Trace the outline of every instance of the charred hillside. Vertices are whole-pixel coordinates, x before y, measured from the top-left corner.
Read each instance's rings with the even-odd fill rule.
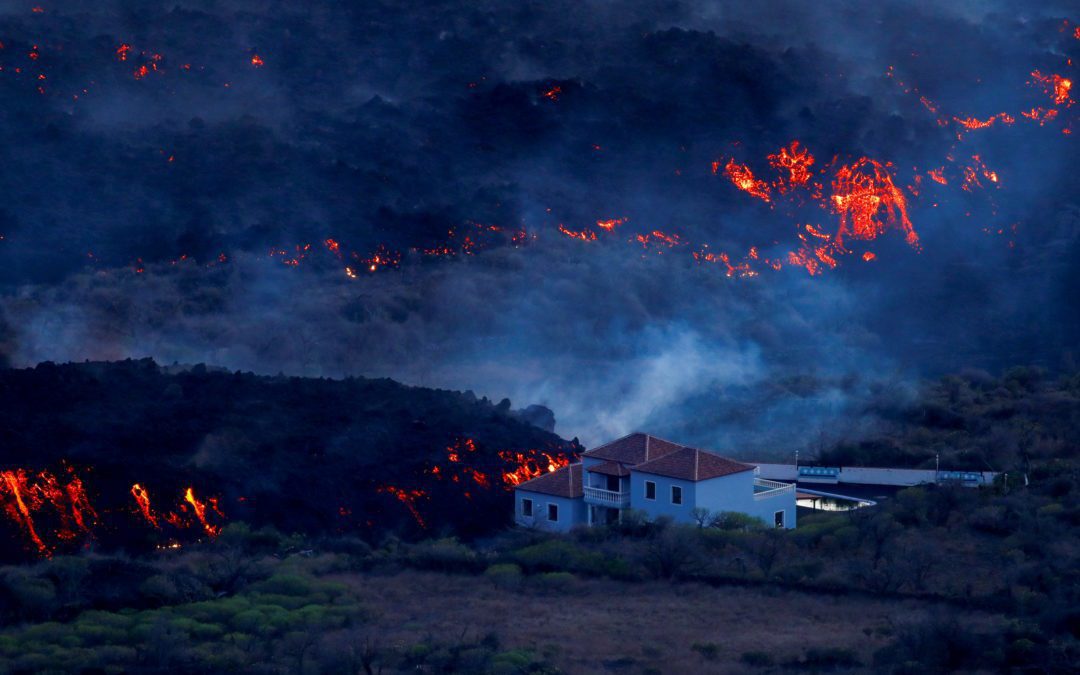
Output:
[[[410,387],[385,379],[309,379],[216,371],[202,367],[166,369],[147,359],[113,363],[43,364],[31,369],[0,371],[1,497],[5,515],[0,530],[6,556],[48,555],[85,546],[141,549],[215,535],[223,523],[238,520],[306,533],[352,533],[375,538],[388,532],[452,532],[466,536],[488,532],[506,523],[511,485],[564,463],[577,446],[522,420],[506,400],[497,404],[466,393]]]

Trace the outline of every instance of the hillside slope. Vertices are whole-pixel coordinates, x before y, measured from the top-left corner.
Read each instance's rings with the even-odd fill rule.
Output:
[[[223,522],[239,520],[307,533],[355,532],[368,536],[419,529],[469,536],[488,532],[508,522],[511,484],[563,462],[576,446],[519,419],[507,400],[498,404],[464,393],[409,387],[387,380],[269,377],[214,371],[199,366],[176,373],[145,360],[67,365],[43,364],[32,369],[0,371],[0,499],[8,517],[0,528],[4,541],[19,540],[22,546],[3,546],[4,550],[46,554],[83,545],[141,547],[215,534]]]

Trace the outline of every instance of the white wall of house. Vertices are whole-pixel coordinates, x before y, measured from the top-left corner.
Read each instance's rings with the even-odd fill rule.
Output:
[[[515,493],[515,521],[518,525],[550,531],[567,532],[575,525],[585,524],[587,517],[586,506],[582,498],[572,499],[517,489]],[[531,516],[527,512],[527,502],[531,507]],[[551,505],[555,505],[555,513],[551,514]],[[550,515],[556,515],[556,520],[550,519]]]
[[[662,516],[668,516],[680,523],[695,523],[692,513],[695,503],[695,482],[650,474],[631,470],[630,482],[631,508],[644,512],[652,519]],[[672,498],[672,487],[679,487],[682,491],[682,504],[675,504]],[[655,483],[655,499],[646,498],[646,482]]]

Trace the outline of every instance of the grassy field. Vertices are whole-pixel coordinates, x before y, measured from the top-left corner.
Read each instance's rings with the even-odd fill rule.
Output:
[[[802,660],[812,650],[851,650],[861,664],[871,664],[872,653],[888,642],[898,626],[949,612],[947,607],[933,603],[833,596],[763,588],[719,587],[658,582],[629,584],[601,580],[563,579],[554,584],[523,584],[517,588],[500,588],[484,577],[408,571],[392,575],[344,575],[336,579],[350,586],[363,605],[378,608],[367,628],[370,638],[386,645],[416,643],[428,636],[474,636],[495,633],[504,646],[538,653],[566,672],[690,673],[701,672],[759,672],[762,668],[743,662],[744,653],[765,654],[776,665]],[[1002,616],[964,611],[964,623],[973,627],[989,627],[1003,622]]]

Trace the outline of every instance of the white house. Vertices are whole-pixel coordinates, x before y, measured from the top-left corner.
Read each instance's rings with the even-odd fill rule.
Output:
[[[627,508],[641,511],[651,518],[667,515],[677,522],[696,523],[696,509],[703,509],[711,513],[734,512],[750,515],[778,528],[794,528],[796,524],[796,497],[794,484],[758,479],[756,466],[735,461],[710,452],[677,444],[638,432],[583,453],[581,462],[521,484],[515,490],[515,521],[522,525],[565,531],[576,525],[616,523]]]

